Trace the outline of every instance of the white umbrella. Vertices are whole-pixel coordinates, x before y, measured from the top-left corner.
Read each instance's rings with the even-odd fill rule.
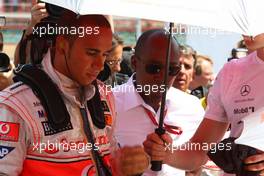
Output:
[[[264,13],[263,9],[264,5],[264,1],[260,0],[186,0],[43,0],[43,1],[63,7],[73,11],[81,15],[90,14],[100,14],[131,17],[140,18],[163,21],[180,23],[213,28],[254,36],[264,32],[264,25],[263,21]]]
[[[263,138],[264,130],[264,108],[259,109],[259,110],[244,118],[243,117],[244,127],[242,134],[240,136],[235,142],[239,144],[242,144],[257,148],[258,149],[264,151],[264,136]]]

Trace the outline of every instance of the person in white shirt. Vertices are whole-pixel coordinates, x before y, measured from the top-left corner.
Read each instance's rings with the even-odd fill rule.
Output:
[[[189,142],[191,144],[205,144],[210,145],[221,140],[230,124],[231,124],[231,131],[230,136],[235,138],[239,137],[243,129],[243,123],[241,123],[241,119],[256,111],[260,108],[264,106],[263,92],[264,88],[263,80],[264,68],[264,32],[254,37],[244,36],[245,43],[248,49],[255,51],[245,57],[238,60],[233,60],[225,65],[218,75],[216,80],[208,96],[208,105],[204,120],[203,120],[195,134]],[[168,135],[162,136],[162,140],[155,134],[153,133],[149,135],[144,143],[145,150],[150,154],[153,160],[163,160],[163,162],[178,168],[189,170],[199,167],[207,160],[206,156],[207,150],[174,151],[173,153],[164,150],[163,143],[164,139],[168,143],[172,141]],[[262,153],[248,157],[244,161],[245,164],[251,164],[244,167],[247,171],[260,171],[260,175],[264,175],[264,154],[262,150]]]
[[[162,93],[165,89],[163,82],[165,66],[165,61],[167,48],[168,36],[164,30],[160,29],[155,29],[143,33],[137,42],[135,49],[135,53],[132,57],[132,64],[136,72],[136,73],[131,76],[128,82],[120,86],[115,87],[113,91],[115,99],[117,115],[115,135],[121,146],[128,146],[141,145],[148,134],[154,131],[158,126]],[[179,66],[179,47],[176,40],[172,40],[170,59],[170,66],[168,84],[170,88],[167,93],[164,123],[164,127],[173,139],[173,145],[181,144],[189,140],[195,131],[202,119],[204,112],[199,100],[195,97],[172,87],[172,84],[176,76],[179,72],[181,68]],[[173,168],[167,165],[162,165],[163,169],[159,172],[155,172],[148,169],[143,175],[164,175],[168,176],[175,175],[180,176],[185,175],[185,171]]]

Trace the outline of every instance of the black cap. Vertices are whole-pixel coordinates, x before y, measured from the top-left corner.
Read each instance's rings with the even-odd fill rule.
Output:
[[[10,61],[10,59],[8,55],[4,53],[0,53],[0,72],[7,72],[11,70]]]

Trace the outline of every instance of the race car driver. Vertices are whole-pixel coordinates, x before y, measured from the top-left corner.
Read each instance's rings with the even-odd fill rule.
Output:
[[[97,143],[91,144],[84,133],[82,116],[79,108],[85,108],[88,115],[88,121],[92,122],[87,106],[86,102],[93,97],[95,90],[91,84],[103,68],[105,59],[111,49],[112,33],[109,23],[103,15],[89,15],[76,17],[76,13],[65,11],[60,22],[65,26],[71,29],[86,28],[86,34],[82,37],[78,37],[78,32],[74,34],[58,34],[55,47],[50,49],[43,59],[42,64],[43,69],[57,86],[70,115],[70,123],[65,127],[59,130],[54,130],[47,119],[46,112],[39,100],[31,89],[23,83],[19,82],[6,89],[0,93],[0,175],[9,175],[13,176],[20,175],[30,175],[47,176],[62,175],[66,176],[79,175],[96,175],[98,172],[91,150],[98,150],[104,166],[118,175],[130,175],[141,173],[148,165],[146,155],[141,147],[134,147],[122,149],[116,152],[115,156],[110,152],[115,150],[112,133],[115,115],[115,109],[112,99],[112,94],[103,88],[103,84],[99,83],[101,98],[104,103],[104,114],[107,115],[106,128],[100,129],[90,122],[90,128]],[[132,160],[129,156],[133,156]]]

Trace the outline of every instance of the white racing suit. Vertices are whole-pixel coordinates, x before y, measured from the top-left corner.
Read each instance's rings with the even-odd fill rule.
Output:
[[[68,176],[80,176],[95,175],[96,170],[91,155],[92,144],[88,143],[84,134],[82,117],[80,111],[80,107],[86,106],[86,103],[80,103],[81,98],[78,85],[68,78],[54,70],[51,63],[50,54],[48,53],[42,62],[43,69],[57,85],[70,115],[71,124],[60,131],[53,130],[47,120],[46,113],[39,100],[29,87],[19,82],[6,89],[0,93],[0,175],[8,175],[13,176],[20,175],[27,176],[31,175],[38,176],[55,176],[59,175]],[[103,129],[99,129],[93,125],[87,109],[90,125],[96,141],[95,148],[99,150],[105,164],[110,167],[110,148],[112,125],[114,121],[114,107],[112,94],[106,90],[102,83],[98,83],[99,88],[104,107],[104,112],[106,120],[106,127]],[[94,96],[94,86],[87,86],[85,92],[85,102]]]

